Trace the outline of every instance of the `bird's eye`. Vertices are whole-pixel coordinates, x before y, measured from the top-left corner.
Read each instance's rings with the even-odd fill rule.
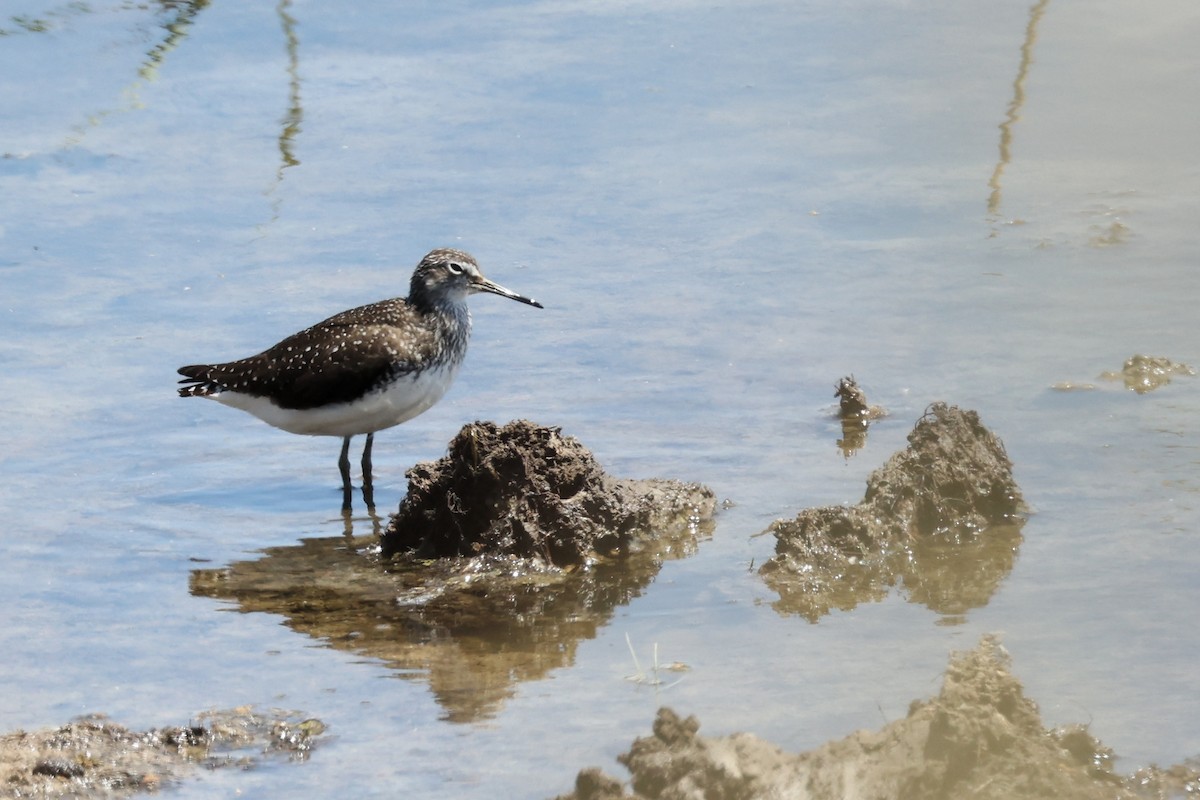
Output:
[[[449,262],[447,266],[449,272],[453,275],[460,275],[465,271],[463,266],[455,262]]]

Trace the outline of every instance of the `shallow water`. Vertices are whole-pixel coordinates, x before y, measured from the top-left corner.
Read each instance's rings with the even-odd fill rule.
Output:
[[[648,727],[661,702],[699,716],[708,734],[750,729],[795,750],[903,715],[911,699],[935,693],[948,651],[972,646],[982,631],[1001,631],[1017,672],[1050,723],[1084,721],[1132,767],[1200,754],[1196,660],[1199,384],[1189,377],[1142,396],[1096,378],[1138,352],[1200,365],[1193,225],[1200,207],[1200,170],[1195,166],[1198,19],[1187,2],[959,4],[950,10],[896,3],[569,4],[356,5],[352,12],[301,4],[73,5],[27,1],[0,19],[0,197],[0,500],[3,552],[0,729],[36,727],[99,711],[131,726],[177,724],[201,709],[251,703],[300,709],[327,722],[335,739],[304,765],[206,777],[181,796],[354,788],[356,796],[547,796],[568,789],[579,766],[604,765]],[[475,297],[476,338],[458,383],[434,410],[376,438],[376,496],[385,508],[399,502],[408,465],[438,456],[464,421],[526,417],[579,437],[615,475],[699,480],[733,502],[694,557],[666,563],[654,583],[546,677],[522,682],[491,718],[455,723],[422,680],[292,631],[275,615],[246,613],[189,592],[191,571],[245,560],[259,549],[341,534],[335,441],[288,436],[227,408],[174,397],[175,366],[247,355],[343,307],[405,293],[410,267],[430,247],[467,248],[493,279],[545,303],[546,310]],[[860,500],[866,475],[898,448],[926,405],[938,399],[974,409],[1005,442],[1032,513],[1012,571],[986,606],[946,618],[898,595],[811,623],[776,613],[757,569],[774,545],[758,532],[802,507]],[[838,451],[832,387],[850,372],[890,412],[850,460]],[[653,657],[692,668],[670,689],[633,683],[627,635],[644,667]],[[1095,391],[1054,392],[1059,381],[1095,382]]]

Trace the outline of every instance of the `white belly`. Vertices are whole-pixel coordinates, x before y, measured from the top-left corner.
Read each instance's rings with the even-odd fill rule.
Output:
[[[246,411],[273,426],[292,433],[311,435],[349,436],[371,433],[397,425],[415,417],[431,407],[443,396],[453,381],[458,369],[457,363],[440,368],[425,370],[417,376],[403,376],[386,387],[350,402],[308,409],[285,409],[268,399],[227,390],[209,396],[223,404]]]

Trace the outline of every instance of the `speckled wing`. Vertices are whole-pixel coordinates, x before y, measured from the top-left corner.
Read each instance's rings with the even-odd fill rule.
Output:
[[[419,371],[436,348],[436,336],[433,330],[413,324],[414,312],[401,300],[388,300],[345,311],[289,337],[256,356],[222,364],[185,366],[178,370],[185,378],[179,391],[182,396],[200,396],[229,391],[270,398],[283,408],[307,409],[355,400],[398,376]]]

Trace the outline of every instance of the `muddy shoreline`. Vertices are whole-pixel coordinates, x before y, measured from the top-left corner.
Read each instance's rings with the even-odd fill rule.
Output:
[[[0,795],[15,798],[118,798],[166,790],[206,771],[230,768],[240,770],[254,769],[270,761],[302,762],[324,741],[326,726],[321,721],[293,711],[246,708],[203,712],[184,725],[135,731],[99,714],[81,718],[56,728],[14,732],[0,736]]]
[[[975,649],[952,655],[937,697],[913,701],[906,717],[872,731],[859,731],[806,752],[791,754],[748,732],[714,737],[700,735],[701,722],[664,707],[659,710],[650,736],[638,738],[618,760],[630,773],[628,785],[596,767],[581,770],[573,791],[555,800],[680,800],[694,798],[853,800],[949,800],[968,797],[980,800],[1145,800],[1194,795],[1200,788],[1200,765],[1179,765],[1165,769],[1151,766],[1125,777],[1113,772],[1115,754],[1092,736],[1083,724],[1046,729],[1035,702],[1026,696],[997,637],[985,636]]]

